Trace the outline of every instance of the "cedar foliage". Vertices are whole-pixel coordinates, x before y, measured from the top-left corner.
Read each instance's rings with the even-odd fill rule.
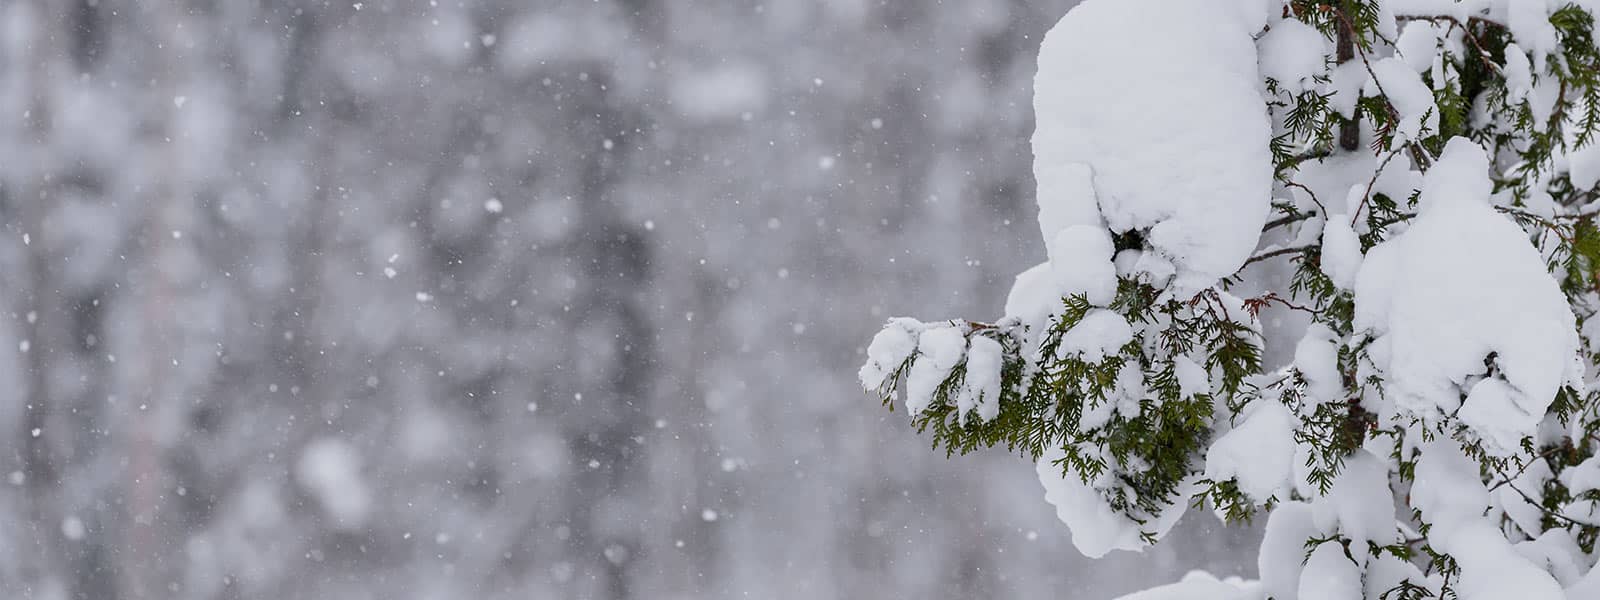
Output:
[[[1190,298],[1175,298],[1151,282],[1122,277],[1110,309],[1127,320],[1139,334],[1116,353],[1095,361],[1062,350],[1063,337],[1096,309],[1084,296],[1068,296],[1042,332],[1013,321],[988,323],[960,320],[939,324],[998,341],[1004,352],[998,415],[988,421],[957,409],[967,370],[959,364],[935,391],[931,408],[913,416],[913,425],[949,456],[1000,447],[1034,461],[1053,448],[1065,453],[1055,464],[1063,474],[1093,483],[1111,507],[1141,524],[1175,501],[1208,506],[1230,521],[1241,521],[1290,498],[1249,498],[1234,481],[1200,480],[1198,489],[1184,489],[1184,482],[1200,474],[1206,451],[1221,423],[1233,423],[1252,402],[1279,402],[1301,415],[1294,440],[1308,448],[1307,481],[1325,494],[1353,452],[1376,441],[1392,448],[1402,485],[1412,480],[1415,463],[1400,427],[1382,428],[1360,401],[1364,394],[1382,393],[1382,379],[1358,376],[1373,364],[1354,326],[1353,294],[1338,288],[1320,268],[1320,244],[1251,259],[1289,261],[1293,275],[1283,290],[1241,300],[1226,293],[1241,275]],[[1362,98],[1349,118],[1336,112],[1328,94],[1313,90],[1291,95],[1277,81],[1265,80],[1269,109],[1281,126],[1270,146],[1279,189],[1305,188],[1293,179],[1303,164],[1350,151],[1338,146],[1342,128],[1363,127],[1369,143],[1352,151],[1373,155],[1381,170],[1402,153],[1417,170],[1425,171],[1450,138],[1462,136],[1480,143],[1505,168],[1494,173],[1494,192],[1510,194],[1512,201],[1496,208],[1520,224],[1548,261],[1581,324],[1597,314],[1596,293],[1600,291],[1600,229],[1595,189],[1577,189],[1558,161],[1567,151],[1593,143],[1600,128],[1600,52],[1595,45],[1593,16],[1569,4],[1551,14],[1560,47],[1538,78],[1552,78],[1560,88],[1548,120],[1538,120],[1529,101],[1512,101],[1505,78],[1507,45],[1513,41],[1506,25],[1478,16],[1464,21],[1445,15],[1400,15],[1399,22],[1427,20],[1463,37],[1460,54],[1440,44],[1441,66],[1422,74],[1439,110],[1438,126],[1408,139],[1398,138],[1398,111],[1384,92]],[[1600,391],[1585,391],[1563,388],[1549,410],[1563,424],[1581,423],[1581,433],[1541,447],[1525,438],[1521,454],[1494,457],[1453,418],[1430,430],[1430,435],[1457,436],[1490,485],[1504,485],[1539,461],[1557,475],[1593,456],[1600,441]],[[1266,371],[1257,314],[1268,305],[1301,312],[1353,343],[1341,344],[1337,357],[1347,400],[1309,405],[1306,377],[1292,367]],[[1291,0],[1284,14],[1314,27],[1330,40],[1349,40],[1354,61],[1375,61],[1373,54],[1396,43],[1380,34],[1380,8],[1375,0]],[[1418,193],[1404,198],[1369,192],[1362,204],[1361,247],[1366,251],[1401,231],[1417,213]],[[1549,478],[1538,495],[1545,529],[1569,529],[1585,552],[1595,552],[1600,525],[1562,516],[1560,507],[1578,498],[1557,478]],[[1455,560],[1431,547],[1420,515],[1414,515],[1422,538],[1363,550],[1373,555],[1390,554],[1444,576],[1443,596],[1450,597]],[[1266,234],[1326,215],[1325,200],[1313,198],[1316,212],[1277,202]],[[1179,359],[1202,355],[1211,390],[1185,394],[1178,375]],[[913,351],[874,391],[890,411],[919,355]],[[1119,378],[1137,374],[1145,396],[1137,405],[1105,411]],[[1407,580],[1382,596],[1397,599],[1433,597],[1428,587]],[[1538,197],[1559,206],[1553,218],[1527,208]],[[1351,544],[1351,539],[1336,535],[1307,541],[1307,555],[1321,543]],[[1118,236],[1118,250],[1144,244],[1138,231]],[[1496,370],[1492,355],[1485,363],[1485,377]],[[1600,491],[1587,491],[1581,499],[1600,500]]]

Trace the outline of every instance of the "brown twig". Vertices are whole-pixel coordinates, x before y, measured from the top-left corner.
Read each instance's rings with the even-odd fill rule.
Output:
[[[1243,300],[1246,309],[1253,318],[1259,318],[1259,312],[1267,305],[1277,303],[1289,309],[1305,312],[1312,315],[1320,315],[1323,311],[1297,304],[1285,299],[1273,292],[1268,292],[1267,294],[1257,297]]]

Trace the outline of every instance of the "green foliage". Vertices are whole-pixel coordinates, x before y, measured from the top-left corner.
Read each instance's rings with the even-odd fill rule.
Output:
[[[1176,360],[1200,357],[1196,362],[1216,376],[1215,393],[1237,411],[1252,394],[1245,380],[1261,370],[1260,337],[1236,307],[1230,309],[1220,292],[1208,292],[1188,301],[1158,300],[1159,290],[1148,284],[1126,279],[1122,281],[1110,309],[1149,335],[1129,343],[1116,353],[1096,361],[1062,351],[1062,338],[1096,308],[1082,295],[1067,297],[1040,342],[1036,356],[1024,356],[1022,332],[1016,329],[978,328],[968,334],[995,338],[1004,350],[1000,410],[993,419],[963,418],[955,407],[967,373],[965,361],[953,369],[935,391],[931,407],[914,417],[914,425],[950,456],[999,446],[1035,460],[1052,448],[1063,451],[1055,465],[1088,483],[1108,476],[1113,483],[1104,494],[1109,505],[1141,521],[1171,503],[1182,501],[1181,490],[1210,441],[1217,398],[1209,391],[1184,395]],[[912,355],[889,376],[880,389],[880,399],[889,407],[918,356]],[[1125,388],[1125,369],[1136,371],[1144,396],[1131,398]],[[1248,516],[1241,503],[1234,502],[1239,518]],[[1213,493],[1219,500],[1228,495],[1224,486]],[[1085,420],[1086,414],[1098,415],[1092,423]]]
[[[1434,598],[1435,594],[1430,590],[1423,586],[1408,580],[1404,580],[1393,588],[1385,591],[1379,596],[1380,600],[1421,600]]]
[[[956,413],[956,399],[966,375],[965,364],[953,369],[915,425],[951,456],[999,446],[1032,459],[1059,454],[1053,465],[1100,492],[1107,505],[1141,524],[1176,502],[1208,505],[1229,521],[1248,520],[1258,511],[1303,496],[1252,498],[1234,480],[1201,478],[1207,447],[1257,402],[1281,402],[1298,418],[1292,439],[1305,453],[1304,473],[1315,497],[1330,492],[1352,454],[1362,449],[1388,449],[1398,491],[1415,480],[1418,444],[1443,435],[1457,439],[1491,489],[1512,489],[1542,511],[1540,531],[1522,531],[1530,539],[1548,530],[1567,530],[1586,553],[1595,553],[1600,526],[1562,514],[1573,501],[1600,500],[1600,491],[1572,492],[1559,477],[1544,477],[1538,489],[1523,489],[1512,481],[1533,468],[1560,474],[1595,456],[1600,440],[1600,390],[1561,389],[1548,410],[1565,432],[1558,442],[1529,438],[1510,456],[1493,454],[1453,415],[1379,419],[1374,403],[1387,402],[1384,374],[1372,357],[1373,341],[1357,328],[1355,297],[1322,272],[1322,245],[1314,243],[1257,258],[1287,257],[1291,268],[1285,299],[1270,291],[1256,298],[1234,298],[1225,291],[1239,276],[1187,298],[1174,297],[1161,283],[1123,276],[1111,305],[1097,308],[1082,295],[1065,298],[1056,316],[1037,332],[1017,324],[973,328],[969,335],[991,336],[1004,347],[1003,389],[998,416],[988,421]],[[1404,230],[1417,213],[1420,191],[1405,193],[1376,184],[1387,168],[1425,171],[1451,138],[1463,136],[1483,144],[1500,167],[1493,177],[1497,210],[1520,225],[1545,258],[1582,325],[1600,311],[1600,192],[1575,187],[1562,162],[1569,151],[1596,141],[1600,125],[1600,57],[1589,12],[1570,4],[1550,16],[1560,46],[1534,77],[1557,88],[1548,119],[1527,100],[1509,93],[1505,74],[1512,35],[1504,25],[1482,17],[1414,16],[1409,19],[1431,22],[1456,40],[1439,46],[1442,61],[1421,76],[1434,94],[1438,125],[1399,139],[1400,114],[1385,94],[1359,98],[1350,117],[1339,115],[1326,91],[1288,93],[1278,81],[1265,80],[1268,107],[1280,127],[1270,143],[1279,198],[1266,230],[1289,228],[1277,241],[1305,239],[1303,227],[1322,227],[1321,220],[1344,212],[1365,253]],[[1317,389],[1295,365],[1265,373],[1256,313],[1271,304],[1302,312],[1337,336],[1337,395]],[[1291,0],[1287,13],[1315,28],[1366,69],[1395,42],[1378,34],[1382,14],[1374,0]],[[1322,543],[1340,543],[1346,552],[1400,558],[1441,577],[1442,588],[1405,580],[1381,596],[1393,600],[1452,597],[1460,565],[1428,544],[1429,524],[1416,512],[1411,516],[1418,538],[1360,549],[1336,534],[1309,541],[1307,553]],[[1320,198],[1296,177],[1321,160],[1348,152],[1367,154],[1376,170],[1358,198]],[[1132,325],[1133,341],[1095,361],[1064,350],[1063,339],[1096,310],[1111,310]],[[1116,250],[1149,251],[1144,231],[1113,232]],[[889,377],[880,391],[886,404],[903,382],[915,355]],[[1180,370],[1196,364],[1208,379],[1205,391],[1190,390]],[[1495,377],[1499,370],[1491,353],[1478,377]],[[1366,147],[1350,148],[1348,133],[1364,131]],[[1524,527],[1503,516],[1507,532]]]

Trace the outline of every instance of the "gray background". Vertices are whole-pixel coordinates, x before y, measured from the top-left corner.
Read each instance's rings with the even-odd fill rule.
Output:
[[[0,591],[8,598],[1099,598],[1174,579],[1190,567],[1253,574],[1250,537],[1199,513],[1158,549],[1089,562],[1075,553],[1025,460],[995,452],[947,460],[853,382],[864,344],[889,315],[993,317],[1015,273],[1044,257],[1034,224],[1029,145],[1036,43],[1072,1],[362,0],[14,0],[0,3],[0,435]]]

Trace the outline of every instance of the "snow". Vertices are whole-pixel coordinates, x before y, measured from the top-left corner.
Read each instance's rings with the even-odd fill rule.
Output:
[[[1573,186],[1577,189],[1592,189],[1600,180],[1600,144],[1592,141],[1587,145],[1570,151],[1567,155],[1569,173]]]
[[[981,420],[988,421],[998,415],[1001,388],[1002,348],[999,342],[987,337],[975,335],[971,337],[967,354],[967,365],[965,378],[962,390],[958,397],[958,409],[961,421],[965,422],[967,411],[976,409]]]
[[[858,378],[863,388],[870,391],[878,388],[888,376],[901,366],[908,357],[917,349],[917,334],[924,326],[914,319],[904,318],[894,318],[871,340],[867,350],[867,362],[858,370]]]
[[[1215,14],[1213,3],[1200,0],[1089,0],[1072,9],[1046,36],[1041,47],[1035,99],[1037,122],[1033,142],[1042,234],[1050,241],[1061,228],[1073,225],[1096,226],[1095,208],[1113,232],[1146,230],[1151,247],[1174,263],[1177,290],[1193,293],[1236,271],[1254,250],[1269,209],[1272,169],[1268,143],[1272,131],[1261,95],[1254,34],[1264,27],[1268,11],[1262,2],[1240,3],[1224,19]]]
[[[1500,420],[1498,427],[1479,431],[1502,453],[1516,450],[1497,442],[1530,434],[1563,383],[1582,373],[1575,358],[1579,340],[1567,301],[1520,227],[1489,208],[1488,159],[1478,145],[1460,138],[1452,140],[1425,178],[1418,215],[1408,230],[1370,250],[1356,281],[1356,328],[1375,336],[1369,355],[1386,377],[1386,392],[1398,411],[1436,420],[1459,409],[1460,394],[1469,377],[1483,373],[1485,360],[1491,354],[1508,388],[1484,393],[1471,412],[1475,421]]]
[[[1296,347],[1293,364],[1307,383],[1307,390],[1312,401],[1311,405],[1304,407],[1303,412],[1308,415],[1314,412],[1316,404],[1336,400],[1343,396],[1344,390],[1341,376],[1338,370],[1338,347],[1336,334],[1325,325],[1318,323],[1311,323]]]
[[[1336,112],[1346,118],[1352,117],[1362,94],[1362,89],[1370,79],[1370,75],[1360,61],[1348,61],[1332,68],[1329,75],[1330,80],[1324,93],[1331,94],[1328,105]],[[1361,158],[1367,158],[1364,154]]]
[[[1352,289],[1362,260],[1361,245],[1357,235],[1350,225],[1349,217],[1342,214],[1335,214],[1330,217],[1323,230],[1321,261],[1320,268],[1339,288],[1346,290]]]
[[[1389,554],[1382,554],[1368,559],[1365,569],[1365,599],[1387,600],[1384,595],[1404,582],[1420,585],[1432,592],[1434,599],[1439,597],[1437,579],[1431,579],[1422,573],[1415,565]],[[1389,594],[1388,598],[1394,598],[1396,594]]]
[[[1058,233],[1070,227],[1082,225],[1101,227],[1103,223],[1097,203],[1094,185],[1094,173],[1087,163],[1069,163],[1047,170],[1039,169],[1036,158],[1035,172],[1038,179],[1038,221],[1042,241],[1051,242]],[[1039,78],[1044,79],[1044,70],[1041,66]]]
[[[1556,578],[1557,582],[1564,587],[1575,585],[1581,581],[1584,569],[1579,564],[1588,562],[1583,552],[1568,531],[1552,530],[1539,535],[1534,539],[1515,544],[1512,549],[1519,555]],[[1569,594],[1569,598],[1576,597]]]
[[[1326,71],[1330,56],[1328,40],[1316,29],[1296,19],[1281,19],[1271,24],[1267,33],[1258,40],[1261,76],[1275,80],[1281,89],[1291,94],[1298,94],[1303,91],[1315,89],[1314,77]]]
[[[1592,569],[1578,581],[1566,588],[1565,592],[1568,599],[1596,598],[1600,596],[1600,569]]]
[[[1544,496],[1544,482],[1553,479],[1553,474],[1544,460],[1534,460],[1508,483],[1491,492],[1492,504],[1493,508],[1503,511],[1523,532],[1531,536],[1536,535],[1541,531],[1544,510],[1541,504]]]
[[[1453,555],[1459,565],[1461,576],[1456,588],[1460,600],[1495,600],[1515,597],[1521,600],[1569,600],[1554,577],[1515,551],[1499,530],[1487,520],[1477,518],[1447,526],[1436,525],[1431,536],[1433,547]]]
[[[1565,600],[1560,584],[1551,575],[1535,565],[1513,548],[1498,528],[1481,515],[1487,506],[1488,496],[1475,467],[1453,440],[1443,439],[1425,444],[1417,464],[1415,481],[1410,502],[1432,526],[1429,542],[1435,549],[1453,555],[1461,568],[1461,579],[1456,589],[1459,597],[1467,600],[1515,597],[1519,598]]]
[[[1214,480],[1236,479],[1240,490],[1256,502],[1264,502],[1271,497],[1288,498],[1286,493],[1293,470],[1294,442],[1293,433],[1297,423],[1293,416],[1283,404],[1270,399],[1261,399],[1252,403],[1253,409],[1239,426],[1225,434],[1212,444],[1206,455],[1205,477]]]
[[[1514,105],[1523,102],[1527,102],[1536,123],[1542,124],[1548,122],[1554,112],[1555,102],[1560,92],[1559,86],[1553,85],[1550,77],[1536,78],[1534,74],[1543,72],[1536,62],[1531,62],[1522,47],[1515,43],[1506,45],[1505,52],[1506,57],[1504,69],[1507,92],[1507,102]],[[1542,56],[1536,56],[1536,60],[1542,61]]]
[[[1363,94],[1369,96],[1384,95],[1398,114],[1399,123],[1396,129],[1394,142],[1397,148],[1401,143],[1420,139],[1422,131],[1437,131],[1439,126],[1439,110],[1435,103],[1433,93],[1417,72],[1399,58],[1389,57],[1371,63],[1372,77],[1364,87]]]
[[[1361,572],[1356,563],[1346,556],[1342,544],[1335,542],[1325,542],[1318,545],[1307,560],[1300,577],[1298,595],[1298,600],[1346,600],[1363,598]]]
[[[1106,357],[1118,354],[1121,348],[1134,339],[1134,333],[1126,319],[1119,314],[1109,309],[1092,309],[1082,319],[1063,335],[1058,352],[1064,355],[1079,356],[1086,362],[1095,363],[1102,362]]]
[[[1389,487],[1389,468],[1384,460],[1365,450],[1359,450],[1345,458],[1344,467],[1334,481],[1326,496],[1313,503],[1313,515],[1318,528],[1325,531],[1338,530],[1359,547],[1365,547],[1368,540],[1382,545],[1398,541],[1392,500],[1393,495]]]
[[[1193,571],[1184,576],[1179,582],[1145,590],[1137,593],[1119,597],[1117,600],[1261,600],[1263,596],[1259,583],[1243,581],[1236,578],[1219,579],[1203,571]]]
[[[1389,0],[1385,4],[1385,8],[1397,15],[1443,15],[1452,17],[1459,21],[1466,21],[1468,17],[1481,11],[1487,2],[1486,0]]]
[[[1181,396],[1186,398],[1201,394],[1210,393],[1211,387],[1208,373],[1200,364],[1186,356],[1179,356],[1173,357],[1174,373],[1179,383]]]
[[[1551,0],[1502,0],[1506,11],[1506,24],[1519,44],[1535,54],[1539,70],[1543,70],[1544,57],[1558,48],[1557,33],[1554,25],[1550,23],[1549,17],[1553,7]]]
[[[1049,253],[1052,270],[1057,282],[1059,296],[1085,294],[1088,301],[1097,306],[1108,306],[1114,298],[1117,288],[1117,275],[1113,260],[1114,247],[1109,233],[1101,226],[1075,225],[1060,230],[1049,245]]]
[[[1544,416],[1544,411],[1529,412],[1515,409],[1521,400],[1516,390],[1503,380],[1495,378],[1486,378],[1472,386],[1457,415],[1461,422],[1471,428],[1503,454],[1513,454],[1519,446],[1521,439],[1530,432],[1534,431]]]
[[[1312,507],[1305,502],[1289,501],[1279,505],[1268,517],[1258,555],[1258,569],[1265,594],[1275,600],[1299,600],[1299,583],[1304,565],[1306,540],[1323,534],[1314,524]]]
[[[1590,457],[1578,465],[1561,473],[1560,480],[1575,497],[1600,488],[1600,457]],[[1562,513],[1570,517],[1588,522],[1600,522],[1600,504],[1592,500],[1574,500],[1563,507]]]
[[[1005,302],[1004,313],[1007,318],[1012,318],[1037,329],[1062,306],[1062,299],[1056,286],[1051,262],[1045,262],[1028,269],[1017,275]]]
[[[912,416],[918,415],[932,404],[937,389],[948,377],[953,369],[960,363],[967,345],[965,336],[962,330],[954,326],[929,327],[918,335],[917,350],[919,356],[912,365],[905,384],[907,413]]]
[[[1600,489],[1600,456],[1591,456],[1575,467],[1563,472],[1563,483],[1568,487],[1570,492],[1575,495],[1584,493],[1591,490]]]
[[[1512,105],[1526,101],[1533,88],[1533,68],[1527,56],[1521,48],[1515,43],[1509,43],[1505,48],[1505,60],[1504,71],[1508,95],[1507,102]]]
[[[1425,519],[1438,523],[1479,516],[1488,508],[1488,494],[1482,483],[1476,466],[1462,451],[1458,443],[1445,437],[1420,446],[1409,503],[1412,507],[1420,511]]]
[[[1054,463],[1065,456],[1065,452],[1057,447],[1044,452],[1036,464],[1036,472],[1045,491],[1045,500],[1055,507],[1057,516],[1070,529],[1073,546],[1086,557],[1099,558],[1113,550],[1141,551],[1146,547],[1141,532],[1149,532],[1158,539],[1168,533],[1189,506],[1185,499],[1192,493],[1193,481],[1180,485],[1180,499],[1147,521],[1143,526],[1111,508],[1098,490],[1086,484],[1075,474],[1063,475],[1060,467]]]
[[[1399,37],[1396,41],[1396,50],[1401,59],[1416,72],[1420,73],[1428,70],[1433,66],[1441,31],[1437,25],[1429,21],[1411,21],[1404,26]]]

